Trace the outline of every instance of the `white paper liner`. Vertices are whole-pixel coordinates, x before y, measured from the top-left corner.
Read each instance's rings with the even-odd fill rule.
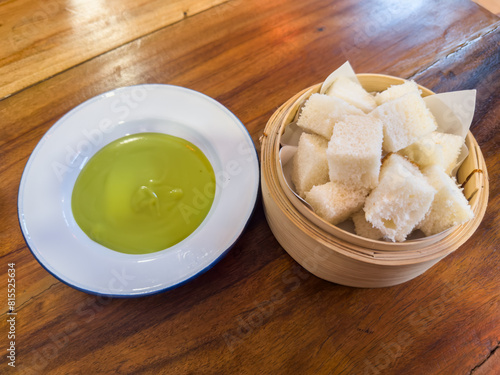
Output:
[[[429,109],[436,119],[437,125],[437,131],[461,136],[464,140],[470,128],[474,114],[476,97],[476,90],[462,90],[432,95],[425,97],[424,101]],[[285,179],[290,189],[304,204],[312,210],[311,206],[301,197],[295,192],[293,183],[291,178],[292,170],[292,161],[294,156],[297,151],[299,138],[303,131],[294,121],[287,126],[281,138],[280,161]],[[340,76],[344,76],[358,83],[359,82],[348,60],[346,63],[330,74],[320,87],[320,93],[324,94],[332,83]],[[456,165],[452,172],[452,176],[455,176],[458,169],[468,155],[468,150],[464,142],[462,146]],[[335,225],[349,232],[355,234],[353,225],[350,219],[345,222]],[[424,237],[423,232],[417,231],[410,235],[408,239],[418,239]]]

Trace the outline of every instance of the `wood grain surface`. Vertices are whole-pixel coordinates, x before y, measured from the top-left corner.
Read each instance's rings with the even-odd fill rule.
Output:
[[[174,8],[158,1],[120,2],[85,1],[53,2],[56,15],[39,21],[41,30],[24,25],[30,36],[15,24],[29,25],[43,5],[29,0],[0,1],[0,199],[1,289],[0,349],[8,349],[7,263],[16,264],[16,369],[9,369],[4,355],[0,373],[45,374],[500,374],[498,354],[500,335],[499,166],[500,70],[500,18],[467,0],[414,2],[346,0],[312,0],[169,2]],[[472,131],[484,154],[490,177],[490,201],[484,220],[475,234],[463,246],[417,278],[399,286],[380,289],[357,289],[329,283],[306,272],[281,248],[266,223],[260,198],[247,229],[228,254],[212,269],[181,287],[153,296],[135,299],[112,299],[85,294],[58,281],[37,263],[25,244],[17,219],[17,194],[22,171],[34,147],[46,131],[71,108],[96,95],[118,87],[142,83],[166,83],[187,87],[208,94],[229,108],[247,127],[256,145],[266,123],[277,107],[297,92],[320,81],[347,59],[358,73],[382,73],[413,79],[436,92],[476,88],[478,94]],[[76,20],[72,11],[79,7],[96,11]],[[180,18],[181,4],[198,9]],[[25,36],[18,49],[8,45],[20,35]],[[107,16],[96,16],[99,6],[108,8]],[[126,8],[126,17],[109,10]]]
[[[472,0],[483,7],[489,11],[495,14],[500,16],[500,4],[498,1],[494,0]]]
[[[227,0],[214,0],[126,1],[111,0],[103,1],[74,1],[51,0],[40,2],[29,0],[0,2],[0,14],[5,15],[0,26],[0,30],[5,37],[0,38],[0,98],[4,97],[101,54],[195,14],[222,3]]]

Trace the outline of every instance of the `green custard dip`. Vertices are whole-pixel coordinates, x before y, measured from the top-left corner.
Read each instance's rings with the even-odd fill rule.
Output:
[[[194,232],[206,217],[213,203],[216,188],[215,173],[209,161],[199,148],[184,139],[161,133],[138,133],[115,140],[101,149],[89,160],[80,173],[73,188],[71,205],[74,218],[81,229],[94,241],[110,249],[120,252],[132,254],[146,254],[166,249],[178,243]]]

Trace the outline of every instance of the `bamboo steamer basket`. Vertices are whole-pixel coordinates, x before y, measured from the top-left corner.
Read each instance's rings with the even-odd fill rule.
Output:
[[[299,264],[318,277],[336,283],[349,286],[371,288],[392,286],[408,281],[420,275],[446,256],[457,249],[472,236],[485,214],[489,193],[488,174],[482,153],[472,133],[468,132],[465,141],[469,154],[459,169],[456,176],[457,180],[463,187],[464,195],[468,200],[474,213],[474,218],[468,222],[433,236],[397,243],[372,240],[358,236],[331,224],[322,219],[310,209],[288,188],[283,175],[279,155],[281,137],[288,125],[296,118],[299,108],[311,94],[319,92],[321,84],[317,84],[298,93],[282,105],[269,119],[261,139],[261,181],[264,207],[266,218],[273,233],[281,245]],[[392,85],[404,83],[404,79],[378,74],[358,74],[357,76],[362,86],[369,92],[380,92]],[[435,93],[424,87],[419,86],[424,97]]]

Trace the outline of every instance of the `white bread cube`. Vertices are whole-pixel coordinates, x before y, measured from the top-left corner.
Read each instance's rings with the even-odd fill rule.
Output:
[[[403,84],[390,86],[389,88],[375,95],[374,99],[377,105],[380,105],[387,102],[398,98],[404,95],[412,92],[416,93],[421,94],[421,92],[417,84],[413,81],[405,81]]]
[[[383,149],[387,152],[395,152],[406,147],[437,128],[437,124],[434,117],[419,94],[415,93],[410,93],[401,97],[385,103],[375,109],[369,114],[379,119],[384,123],[384,132]]]
[[[384,237],[393,241],[403,242],[407,236],[425,216],[431,205],[436,191],[427,181],[418,168],[404,157],[397,154],[389,154],[382,163],[380,174],[379,183],[376,188],[372,190],[366,200],[364,207],[366,219],[383,233]]]
[[[327,221],[334,225],[342,222],[346,220],[355,212],[362,208],[368,191],[365,189],[357,190],[339,183],[333,182],[329,182],[325,184],[314,186],[310,191],[306,193],[306,200],[312,207],[315,213]]]
[[[302,133],[299,139],[298,148],[293,160],[292,181],[295,186],[295,192],[304,198],[306,192],[310,190],[315,185],[320,185],[328,182],[328,165],[326,153],[328,141],[322,137],[314,134]]]
[[[440,166],[434,165],[424,169],[423,172],[428,181],[437,191],[433,202],[429,211],[423,220],[419,225],[419,229],[427,236],[439,233],[456,225],[462,224],[472,219],[474,214],[467,200],[453,178],[448,175]]]
[[[377,105],[373,96],[366,91],[361,85],[344,76],[341,76],[336,79],[326,92],[327,95],[339,98],[367,113],[371,112]]]
[[[465,143],[463,138],[457,135],[439,132],[431,132],[431,137],[436,144],[442,146],[443,152],[443,162],[442,166],[446,173],[450,174],[456,165],[463,144]]]
[[[375,118],[366,115],[360,116],[355,115],[345,116],[343,121],[338,122],[335,127],[326,153],[328,162],[330,180],[340,182],[351,186],[356,189],[365,188],[374,188],[378,183],[379,174],[381,163],[382,143],[383,139],[382,122]]]
[[[301,110],[297,123],[298,126],[305,130],[322,136],[330,140],[335,123],[343,119],[344,116],[350,114],[364,114],[361,110],[338,98],[320,94],[313,94],[308,99]]]
[[[356,234],[362,237],[375,240],[379,240],[383,238],[383,235],[381,231],[373,226],[373,225],[366,220],[365,213],[362,209],[351,216],[354,224]]]
[[[464,143],[463,138],[457,135],[438,132],[432,132],[398,152],[418,164],[422,168],[435,164],[439,165],[449,174],[451,173],[456,164],[461,148]]]
[[[444,165],[444,154],[442,145],[438,144],[433,140],[431,135],[435,132],[433,132],[426,135],[418,140],[412,144],[398,151],[398,154],[405,156],[410,160],[418,164],[420,168],[424,168],[428,166],[436,164],[440,165]]]

